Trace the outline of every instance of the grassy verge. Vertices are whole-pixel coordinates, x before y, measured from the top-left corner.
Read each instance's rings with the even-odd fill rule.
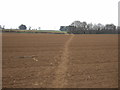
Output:
[[[0,30],[0,32],[7,33],[45,33],[58,34],[66,34],[68,32],[63,31],[51,30],[16,30],[6,29],[4,30]]]

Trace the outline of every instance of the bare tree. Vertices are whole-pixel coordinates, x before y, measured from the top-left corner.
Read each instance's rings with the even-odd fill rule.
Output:
[[[29,25],[29,30],[31,30],[31,27]]]
[[[41,30],[41,27],[38,27],[38,30]]]
[[[0,24],[0,29],[1,31],[2,27]]]

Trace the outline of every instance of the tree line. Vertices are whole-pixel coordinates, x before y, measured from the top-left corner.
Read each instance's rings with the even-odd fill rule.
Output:
[[[26,29],[31,30],[33,30],[31,29],[30,25],[27,29],[27,26],[23,24],[22,23],[19,27],[18,25],[18,29],[21,30],[28,30]],[[0,29],[4,30],[5,29],[5,25],[1,26],[3,25],[0,25]],[[39,30],[42,28],[38,27],[38,29]],[[36,29],[32,29],[34,30],[38,30]],[[11,29],[12,29],[12,28],[11,27]]]
[[[87,25],[87,22],[73,21],[75,22],[73,22],[68,26],[61,26],[60,29],[62,31],[67,31],[68,33],[75,34],[115,34],[120,33],[120,27],[118,26],[113,25],[115,24],[108,24],[104,25],[100,23],[96,24],[88,23]]]

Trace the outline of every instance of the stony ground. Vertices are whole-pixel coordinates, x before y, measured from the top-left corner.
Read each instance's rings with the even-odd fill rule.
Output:
[[[102,35],[69,35],[65,34],[61,35],[55,34],[22,34],[4,33],[3,36],[3,54],[3,87],[12,88],[117,88],[118,86],[118,35],[106,34]]]

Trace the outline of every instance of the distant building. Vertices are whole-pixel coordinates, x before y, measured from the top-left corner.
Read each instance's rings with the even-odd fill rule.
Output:
[[[60,26],[60,29],[58,30],[63,31],[69,31],[67,30],[71,31],[76,29],[76,27],[74,26]]]
[[[66,26],[60,26],[60,31],[66,31]]]
[[[116,30],[116,26],[113,24],[108,24],[105,26],[105,30]]]

